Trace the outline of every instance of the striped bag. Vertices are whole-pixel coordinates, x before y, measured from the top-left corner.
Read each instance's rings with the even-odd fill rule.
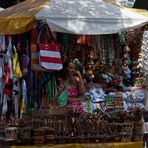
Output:
[[[46,25],[44,25],[42,30],[45,34],[44,33],[45,37],[44,42],[40,43],[39,44],[40,61],[41,67],[45,68],[43,69],[52,70],[61,70],[63,68],[61,56],[60,52],[60,48],[51,32],[48,26]]]

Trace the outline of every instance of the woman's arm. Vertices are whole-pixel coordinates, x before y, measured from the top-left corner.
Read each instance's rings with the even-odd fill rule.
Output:
[[[85,88],[83,80],[79,71],[76,71],[75,73],[77,84],[78,89],[80,97],[81,96],[85,93]]]
[[[71,98],[67,100],[67,104],[68,104],[80,101],[80,98],[76,97],[77,98]]]
[[[84,95],[85,91],[85,88],[83,80],[80,80],[78,83],[78,88],[80,96]]]

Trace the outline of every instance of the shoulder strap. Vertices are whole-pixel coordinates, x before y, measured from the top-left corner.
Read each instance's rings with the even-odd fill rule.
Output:
[[[36,43],[37,37],[37,29],[35,27],[31,32],[31,43]]]
[[[50,40],[51,39],[52,42],[56,42],[56,40],[50,29],[50,28],[47,24],[45,25],[47,36]]]
[[[44,32],[43,34],[44,30],[43,32],[43,26],[41,26],[38,28],[37,39],[37,44],[38,44],[44,41]]]

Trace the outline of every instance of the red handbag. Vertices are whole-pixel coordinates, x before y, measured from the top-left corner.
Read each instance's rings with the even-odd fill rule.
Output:
[[[56,41],[51,31],[50,32],[50,28],[46,25],[44,25],[44,31],[43,31],[45,34],[45,38],[43,42],[41,43],[40,41],[39,46],[40,61],[41,67],[42,67],[48,70],[61,70],[63,68],[61,56],[60,50],[60,46],[59,45]]]

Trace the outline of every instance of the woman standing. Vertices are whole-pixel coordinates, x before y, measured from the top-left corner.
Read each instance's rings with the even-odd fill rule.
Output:
[[[84,94],[85,90],[85,88],[82,77],[80,73],[80,71],[78,71],[76,66],[74,62],[72,61],[68,61],[63,64],[63,70],[62,70],[59,78],[58,79],[58,91],[61,92],[65,89],[69,90],[68,91],[68,96],[67,100],[66,107],[72,107],[74,110],[81,109],[81,102],[80,97]],[[67,83],[67,87],[66,85]]]

